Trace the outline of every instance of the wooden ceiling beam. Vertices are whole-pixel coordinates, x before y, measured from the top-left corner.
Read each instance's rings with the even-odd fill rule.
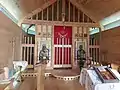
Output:
[[[53,25],[63,25],[63,22],[59,21],[52,21],[38,20],[30,20],[26,19],[21,23],[27,24],[25,23],[34,24],[40,24]],[[97,27],[95,28],[99,27],[98,28],[100,27],[99,23],[86,23],[72,22],[64,22],[64,25],[67,26],[78,26],[91,27]]]

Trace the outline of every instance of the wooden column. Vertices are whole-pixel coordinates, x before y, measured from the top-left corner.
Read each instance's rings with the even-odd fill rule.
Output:
[[[44,76],[45,70],[46,65],[42,64],[38,66],[38,69],[37,74],[38,72],[37,77],[37,90],[44,90],[44,82],[45,74]]]
[[[99,30],[99,55],[100,53],[99,58],[99,63],[101,64],[102,57],[101,48],[102,35],[102,31],[100,27]]]
[[[23,60],[22,55],[23,51],[22,42],[24,38],[23,32],[21,32],[19,37],[20,39],[20,46],[21,44],[20,49],[21,47],[20,56],[20,60]],[[22,23],[21,26],[22,28]]]
[[[37,49],[38,42],[37,41],[37,35],[35,35],[35,41],[34,54],[34,66],[37,62],[37,57],[38,59],[37,54],[38,50]],[[38,28],[36,23],[35,28],[35,30],[38,35]]]
[[[27,62],[29,62],[29,47],[27,47]],[[27,43],[29,46],[29,36],[27,36]]]
[[[48,9],[47,7],[47,22],[48,20],[49,14]]]
[[[54,5],[52,3],[52,21],[54,21]]]
[[[75,65],[75,64],[74,61],[75,63],[74,56],[75,58],[74,53],[74,46],[75,48],[74,43],[74,33],[73,35],[74,31],[74,29],[73,31],[74,27],[72,27],[72,46],[71,51],[72,49],[71,53],[72,57],[71,55],[72,61],[71,59],[72,69]]]
[[[80,11],[78,9],[78,22],[80,22]]]
[[[75,22],[75,6],[73,4],[73,22]]]
[[[57,21],[59,21],[59,15],[60,17],[59,12],[59,0],[57,2]]]
[[[68,21],[70,22],[70,0],[69,3],[69,17]]]
[[[30,47],[30,63],[32,66],[32,47]],[[32,44],[32,36],[31,39],[30,44]]]
[[[89,58],[90,54],[89,50],[90,48],[90,43],[89,45],[90,36],[89,38],[90,34],[89,27],[85,28],[87,29],[87,55]]]
[[[52,55],[51,62],[53,69],[54,67],[54,59],[55,61],[54,53],[55,55],[54,48],[54,25],[52,25],[52,36],[51,34],[52,38],[52,45],[51,50],[52,48],[52,52],[51,57]]]
[[[62,13],[65,13],[65,0],[62,0],[62,6],[63,4],[62,9]]]

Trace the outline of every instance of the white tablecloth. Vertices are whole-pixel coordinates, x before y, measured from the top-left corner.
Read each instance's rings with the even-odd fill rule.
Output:
[[[22,66],[22,70],[20,71],[23,71],[27,68],[28,64],[28,62],[26,61],[13,61],[14,67],[15,68],[19,66]]]
[[[99,80],[98,76],[94,70],[88,70],[84,68],[85,69],[82,69],[80,78],[79,83],[80,81],[81,85],[85,85],[85,89],[88,90],[120,90],[120,82],[118,83],[102,83],[100,79]],[[112,69],[112,72],[116,75],[119,80],[120,80],[120,75],[116,70]]]

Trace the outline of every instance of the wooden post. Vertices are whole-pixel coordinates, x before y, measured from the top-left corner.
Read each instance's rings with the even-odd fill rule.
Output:
[[[47,7],[47,22],[49,19],[48,20],[49,17],[49,12]]]
[[[54,21],[54,5],[52,3],[52,21]]]
[[[42,21],[43,19],[43,9],[42,11]]]
[[[75,22],[75,6],[73,4],[73,22]]]
[[[78,22],[80,22],[80,11],[78,9]]]
[[[100,27],[99,30],[99,63],[101,64],[102,57],[101,50],[101,45],[102,35],[102,31]]]
[[[29,47],[27,47],[27,62],[29,62]],[[29,35],[27,38],[27,46],[29,43]]]
[[[20,60],[24,60],[22,59],[24,58],[22,54],[24,51],[23,50],[22,43],[23,45],[24,36],[22,32],[21,32],[19,37],[20,39],[20,46],[21,44],[20,49],[21,47],[20,56]],[[22,25],[21,23],[21,27],[22,29]]]
[[[90,54],[89,56],[90,52],[89,51],[90,47],[89,43],[90,37],[89,27],[87,27],[87,55],[89,58]]]
[[[70,23],[70,0],[69,3],[69,20],[68,20]]]
[[[42,64],[38,66],[38,70],[37,81],[37,90],[44,90],[44,77],[45,69],[46,65],[44,64]]]
[[[32,66],[32,47],[30,47],[30,63]],[[32,38],[31,36],[31,40],[30,44],[32,44]]]
[[[47,41],[49,37],[48,36],[48,25],[46,25],[46,39]]]
[[[65,0],[62,0],[62,6],[63,4],[62,9],[62,13],[65,13]]]
[[[84,13],[82,13],[83,17],[82,15],[82,21],[84,24],[85,19],[84,21]]]
[[[59,0],[57,2],[57,21],[59,21]],[[61,16],[61,15],[60,14],[60,16]]]
[[[52,25],[52,32],[51,33],[52,41],[51,45],[53,46],[52,49],[51,53],[52,51],[51,57],[52,55],[51,61],[51,65],[54,69],[54,59],[55,61],[54,52],[55,54],[54,47],[54,25]]]
[[[24,45],[24,61],[26,58],[26,54],[25,54],[27,49],[26,48]],[[24,39],[25,39],[25,45],[26,43],[26,35]]]
[[[74,56],[75,58],[74,51],[74,46],[75,48],[74,43],[74,34],[72,34],[72,46],[71,51],[72,49],[71,53],[72,57],[71,55],[72,61],[71,59],[72,63],[71,61],[72,65],[72,68],[74,68],[75,64]],[[72,33],[74,33],[74,27],[72,27]]]
[[[37,50],[38,47],[37,46],[38,42],[37,44],[37,37],[36,39],[37,35],[35,35],[35,41],[34,54],[34,66],[37,62],[37,57],[38,59],[37,54],[38,51]],[[36,30],[35,30],[38,35],[38,26],[40,26],[36,24],[35,26]]]

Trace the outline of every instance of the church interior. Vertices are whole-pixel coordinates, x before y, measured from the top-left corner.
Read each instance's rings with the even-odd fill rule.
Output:
[[[120,38],[120,0],[0,0],[0,39],[4,41],[0,41],[0,90],[68,90],[66,89],[73,90],[120,90]]]

